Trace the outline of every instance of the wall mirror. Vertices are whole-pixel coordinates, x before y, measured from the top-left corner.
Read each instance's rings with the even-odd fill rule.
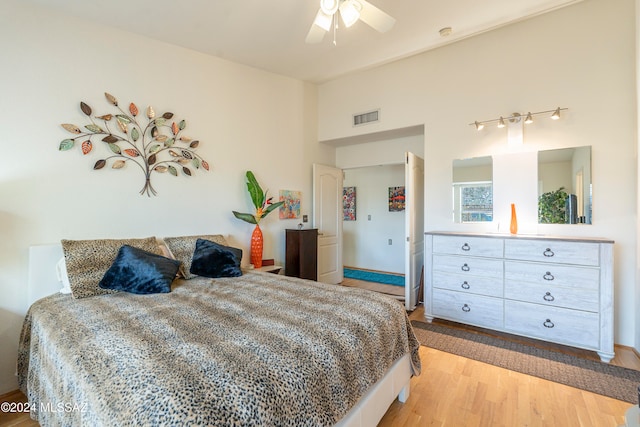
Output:
[[[493,220],[493,164],[491,156],[463,159],[453,161],[453,214],[454,222],[459,223],[489,222]]]
[[[538,222],[542,224],[551,223],[574,224],[592,224],[592,191],[591,168],[591,146],[580,147],[552,150],[538,151]]]

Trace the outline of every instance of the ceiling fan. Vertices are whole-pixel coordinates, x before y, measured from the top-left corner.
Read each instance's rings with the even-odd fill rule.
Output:
[[[385,32],[390,30],[395,23],[395,19],[365,0],[320,0],[320,8],[306,38],[306,43],[320,43],[326,34],[333,26],[334,32],[337,27],[337,12],[340,11],[340,16],[344,24],[347,28],[359,20],[364,22],[379,32]],[[335,43],[335,32],[334,34],[334,45]]]

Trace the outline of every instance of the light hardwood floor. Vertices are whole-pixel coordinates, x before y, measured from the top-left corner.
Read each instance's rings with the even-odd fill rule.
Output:
[[[503,427],[527,426],[590,427],[612,427],[624,425],[624,414],[632,404],[512,371],[426,347],[421,346],[422,374],[411,379],[411,395],[405,403],[394,402],[380,423],[379,427],[426,426],[460,426],[469,427],[478,426]],[[640,370],[640,360],[632,349],[616,345],[616,356],[611,362],[617,365]],[[576,351],[570,348],[562,348],[567,352],[597,360],[597,355],[593,352]],[[408,316],[413,320],[424,321],[424,311],[421,306]]]
[[[553,427],[614,427],[624,424],[624,414],[631,404],[472,360],[422,346],[420,352],[422,363],[422,375],[411,379],[411,395],[405,403],[394,402],[380,423],[379,427],[404,427],[425,426],[470,427],[480,426],[495,427],[534,427],[538,426]],[[613,364],[640,370],[640,360],[632,350],[624,347],[617,347]],[[26,414],[14,414],[0,413],[0,426],[39,426]],[[26,402],[26,397],[17,391],[0,396],[0,402]],[[420,306],[408,316],[413,320],[423,320],[424,310]],[[585,357],[597,358],[596,354],[590,355],[585,352]]]

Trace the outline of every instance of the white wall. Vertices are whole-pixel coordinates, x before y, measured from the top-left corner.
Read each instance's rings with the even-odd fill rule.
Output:
[[[637,345],[636,248],[636,205],[636,161],[635,20],[634,0],[586,0],[574,5],[371,70],[343,77],[321,85],[319,89],[319,139],[328,140],[357,136],[365,131],[348,125],[352,113],[379,107],[385,120],[368,128],[366,132],[379,132],[425,123],[425,230],[508,231],[510,203],[516,203],[519,229],[523,232],[602,237],[615,239],[615,341],[624,345]],[[592,145],[593,226],[537,225],[537,150]],[[451,164],[454,159],[494,155],[494,224],[453,224],[451,220]],[[506,130],[488,126],[481,133],[468,123],[509,115],[513,112],[546,111],[560,106],[569,108],[558,122],[539,117],[524,129],[524,145],[508,145]],[[608,28],[616,31],[597,31]]]
[[[377,140],[377,135],[374,133],[363,134],[372,140],[371,142],[347,145],[341,145],[336,148],[336,167],[345,169],[369,166],[396,164],[405,162],[404,152],[412,152],[420,157],[424,156],[424,134],[396,138]]]
[[[18,388],[14,375],[19,333],[26,309],[27,253],[30,245],[58,242],[61,238],[76,239],[183,235],[209,233],[225,233],[233,245],[243,248],[246,257],[252,226],[234,218],[230,210],[252,211],[244,180],[245,170],[253,170],[261,184],[276,195],[279,189],[302,190],[302,213],[311,214],[311,163],[335,164],[334,148],[317,143],[316,86],[260,71],[163,43],[10,0],[0,1],[0,50],[4,57],[0,82],[0,115],[2,122],[0,169],[0,367],[0,394]],[[159,196],[150,198],[137,194],[143,184],[142,174],[131,166],[124,170],[92,170],[93,163],[106,151],[96,142],[95,154],[84,156],[77,150],[58,152],[58,144],[70,134],[61,128],[60,123],[88,124],[78,105],[83,100],[101,115],[113,112],[103,95],[105,91],[115,95],[124,106],[133,101],[142,109],[151,104],[157,112],[171,111],[187,121],[187,134],[202,141],[197,151],[211,164],[211,172],[196,172],[192,177],[156,175],[152,179]],[[264,220],[265,256],[284,261],[284,228],[295,227],[297,220],[278,220],[277,212]]]
[[[345,266],[404,274],[404,256],[405,212],[389,212],[388,205],[388,187],[405,186],[405,170],[404,163],[396,165],[390,165],[366,167],[345,170],[343,185],[356,187],[356,221],[343,221],[343,262]]]
[[[635,3],[635,25],[636,30],[635,34],[636,48],[635,52],[636,86],[636,105],[636,153],[637,153],[640,146],[640,0],[636,0]],[[637,214],[640,210],[640,197],[637,197],[636,214],[636,270],[636,281],[635,304],[636,309],[635,324],[640,326],[640,295],[640,218]],[[640,158],[636,158],[637,163],[636,178],[636,195],[640,186]],[[635,348],[640,354],[640,327],[636,327],[635,336]]]

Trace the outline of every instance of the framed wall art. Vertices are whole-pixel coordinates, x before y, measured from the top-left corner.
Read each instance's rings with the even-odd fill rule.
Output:
[[[300,217],[301,211],[301,191],[284,190],[280,190],[279,195],[279,201],[284,202],[279,209],[279,219],[296,219]]]
[[[343,187],[343,221],[356,221],[356,187]]]
[[[388,195],[389,212],[396,212],[405,210],[405,186],[398,186],[396,187],[389,187],[389,197]]]

